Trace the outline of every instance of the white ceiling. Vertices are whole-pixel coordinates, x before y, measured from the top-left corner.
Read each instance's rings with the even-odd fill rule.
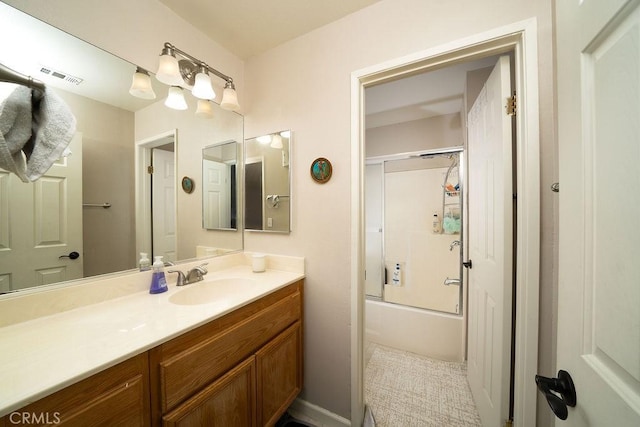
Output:
[[[244,60],[265,51],[377,2],[378,0],[158,0],[177,14],[231,52]]]
[[[365,91],[366,128],[372,128],[448,114],[459,113],[463,107],[463,96],[466,80],[466,72],[495,65],[497,57],[489,57],[470,62],[466,62],[400,79],[368,88]]]

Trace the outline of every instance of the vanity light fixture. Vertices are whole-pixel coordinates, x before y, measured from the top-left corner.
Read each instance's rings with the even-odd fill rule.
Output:
[[[139,67],[137,67],[136,71],[133,76],[132,84],[129,90],[130,94],[139,98],[146,99],[155,99],[156,95],[153,90],[149,73],[145,70]]]
[[[213,89],[210,74],[214,75],[225,81],[223,96],[220,104],[221,108],[228,110],[235,111],[240,108],[238,102],[234,84],[232,78],[222,73],[203,62],[181,50],[169,43],[165,42],[159,61],[159,67],[155,77],[161,82],[171,86],[170,93],[173,87],[183,87],[191,89],[193,96],[199,99],[206,100],[210,100],[214,99],[216,95]],[[178,56],[185,59],[178,59]]]
[[[195,83],[192,90],[192,93],[194,97],[204,100],[210,100],[214,99],[216,95],[214,91],[212,86],[211,79],[204,64],[200,64],[198,73],[195,76]]]

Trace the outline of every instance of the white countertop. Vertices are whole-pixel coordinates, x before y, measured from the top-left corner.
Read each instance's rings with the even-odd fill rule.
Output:
[[[253,273],[245,255],[239,254],[215,271],[210,270],[204,281],[181,287],[175,287],[175,274],[166,274],[170,291],[153,295],[148,293],[148,286],[142,286],[125,295],[16,323],[0,328],[0,416],[4,415],[147,350],[275,291],[304,277],[304,262],[302,258],[272,256],[265,272]],[[252,278],[252,286],[243,286],[209,303],[194,305],[178,305],[169,301],[172,295],[182,290],[222,278]],[[150,280],[150,273],[132,273],[137,282]],[[185,265],[176,267],[185,271]]]

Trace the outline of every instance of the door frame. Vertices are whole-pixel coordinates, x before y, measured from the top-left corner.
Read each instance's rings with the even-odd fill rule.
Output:
[[[169,138],[173,138],[174,150],[174,176],[178,179],[177,171],[178,133],[178,129],[175,129],[135,142],[135,205],[136,239],[136,248],[137,254],[144,252],[151,255],[152,251],[152,232],[151,183],[148,178],[147,166],[151,164],[152,152],[153,148],[167,144]],[[177,200],[174,200],[174,205],[177,211]],[[177,190],[173,197],[177,199]],[[176,236],[176,252],[177,250],[177,234]],[[176,190],[179,184],[176,181]],[[177,214],[176,216],[176,226],[177,224]]]
[[[540,249],[540,185],[537,24],[533,18],[501,27],[353,72],[351,76],[351,315],[351,426],[361,426],[364,415],[364,290],[365,234],[364,211],[364,166],[365,158],[364,141],[364,91],[367,87],[404,76],[457,63],[514,51],[515,85],[519,103],[516,115],[516,174],[517,207],[516,286],[518,290],[515,301],[516,306],[514,386],[514,423],[518,426],[536,426],[537,390],[533,379],[537,371],[538,355],[539,281]]]

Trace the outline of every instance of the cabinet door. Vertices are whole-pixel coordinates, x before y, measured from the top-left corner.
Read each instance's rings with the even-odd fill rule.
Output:
[[[293,401],[300,391],[302,386],[302,336],[301,323],[299,320],[256,353],[257,376],[258,422],[259,426],[273,425]]]
[[[256,411],[255,384],[255,357],[252,356],[234,368],[218,380],[211,384],[168,414],[163,417],[163,427],[199,427],[203,426],[212,427],[218,426],[223,427],[252,427],[256,425],[255,415]]]

